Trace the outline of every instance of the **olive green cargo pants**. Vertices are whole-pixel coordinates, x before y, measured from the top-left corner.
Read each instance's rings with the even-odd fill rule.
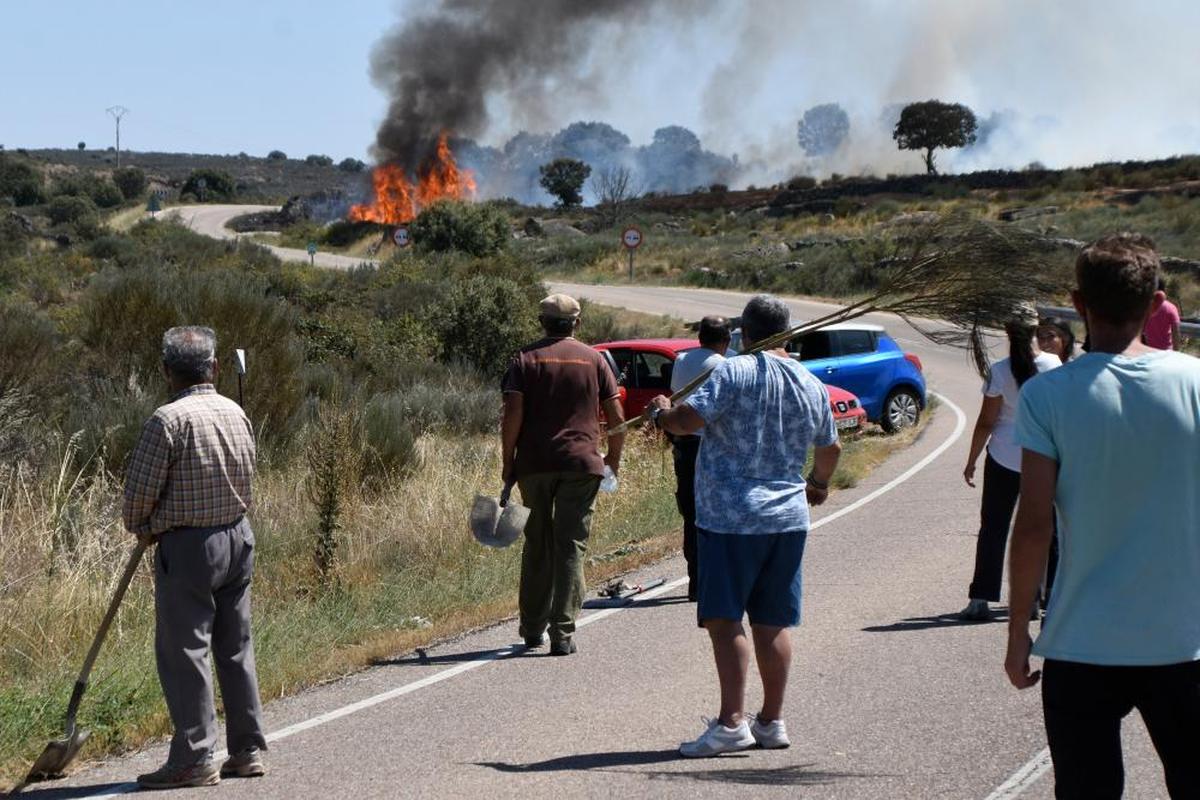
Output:
[[[517,479],[522,501],[532,511],[525,529],[519,597],[520,615],[520,635],[525,638],[537,637],[548,628],[551,641],[570,639],[575,629],[575,620],[581,608],[586,590],[583,569],[591,521],[601,477],[579,472],[554,472],[526,475]]]

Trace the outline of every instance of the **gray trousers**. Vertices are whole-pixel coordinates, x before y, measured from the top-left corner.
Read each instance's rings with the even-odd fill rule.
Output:
[[[168,763],[182,767],[210,760],[218,734],[209,654],[212,650],[226,714],[227,748],[233,754],[252,747],[265,748],[250,622],[250,589],[254,557],[254,536],[246,518],[230,525],[210,528],[177,528],[164,532],[157,547],[155,593],[156,605],[156,661],[160,680],[174,728]]]

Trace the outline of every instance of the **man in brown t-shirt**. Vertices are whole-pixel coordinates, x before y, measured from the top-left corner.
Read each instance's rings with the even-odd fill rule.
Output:
[[[602,407],[610,425],[618,425],[623,419],[616,379],[600,354],[571,336],[579,324],[580,306],[573,298],[557,293],[541,301],[539,320],[547,336],[523,348],[510,365],[502,384],[504,404],[502,430],[503,478],[506,484],[516,483],[531,514],[526,526],[519,597],[520,633],[529,648],[543,643],[543,632],[549,629],[552,655],[569,655],[577,650],[572,636],[585,591],[583,563],[595,501],[605,466],[618,473],[624,434],[609,436],[607,456],[599,454],[600,429],[598,411]]]

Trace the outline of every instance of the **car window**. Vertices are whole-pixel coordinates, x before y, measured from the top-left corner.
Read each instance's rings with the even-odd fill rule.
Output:
[[[838,347],[838,355],[847,356],[873,352],[875,348],[874,334],[870,331],[860,330],[842,330],[836,332]]]
[[[636,355],[635,366],[636,373],[635,386],[644,389],[660,389],[669,391],[673,360],[666,356],[657,353],[641,352]]]
[[[634,351],[627,349],[609,349],[608,351],[611,355],[616,366],[616,376],[618,381],[621,385],[628,386],[633,385],[631,380],[634,371],[632,368],[635,355]]]
[[[833,355],[831,338],[828,332],[816,331],[805,335],[793,341],[792,351],[799,352],[800,360],[804,361],[828,358]]]

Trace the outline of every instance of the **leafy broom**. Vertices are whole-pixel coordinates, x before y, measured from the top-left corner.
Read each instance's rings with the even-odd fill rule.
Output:
[[[881,281],[872,295],[755,343],[744,352],[751,353],[776,348],[799,336],[825,326],[840,323],[869,314],[884,313],[897,315],[932,342],[965,348],[981,375],[989,369],[983,330],[998,327],[1020,314],[1022,308],[1060,288],[1046,243],[1036,235],[1014,228],[1002,227],[957,212],[926,223],[897,240],[893,255],[883,260]],[[705,372],[670,397],[674,404],[693,392],[709,375]],[[609,430],[614,434],[646,423],[649,413],[645,413]],[[931,319],[944,321],[947,325],[929,323]]]

